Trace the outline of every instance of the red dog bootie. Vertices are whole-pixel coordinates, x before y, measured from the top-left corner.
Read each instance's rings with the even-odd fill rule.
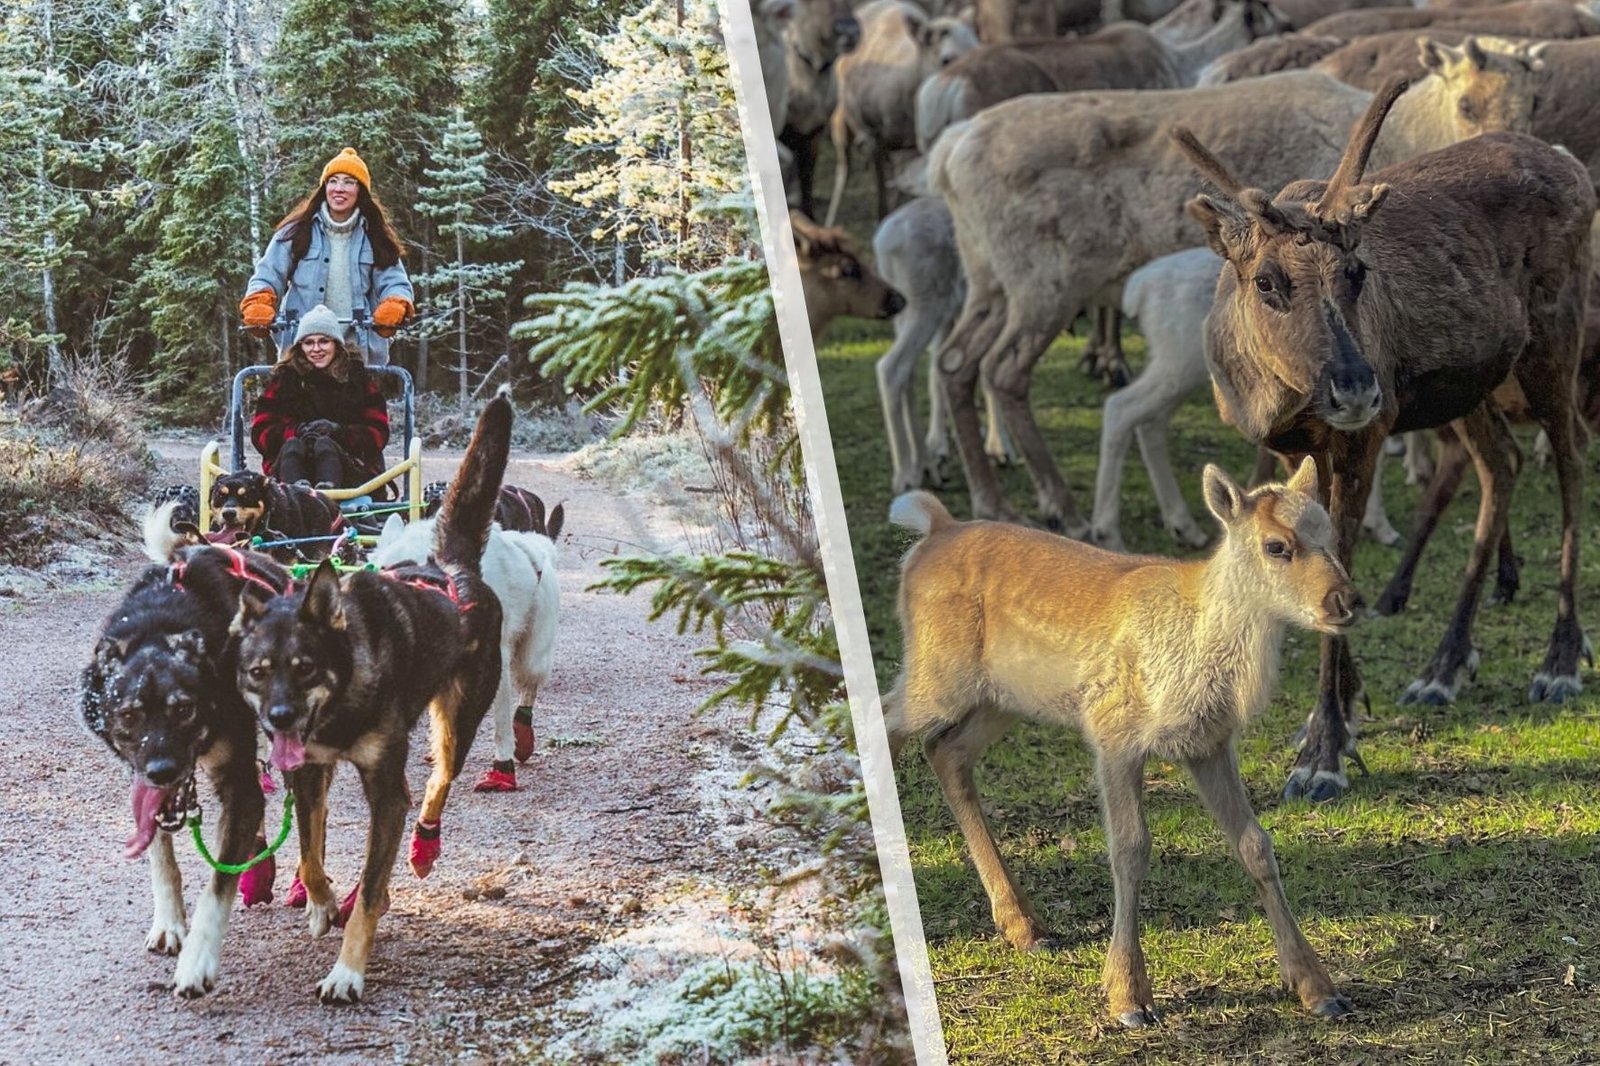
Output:
[[[362,887],[362,880],[358,878],[357,883],[341,904],[333,923],[336,927],[345,928],[352,913]],[[387,891],[378,909],[379,916],[388,912],[390,904]]]
[[[525,763],[531,758],[535,748],[535,736],[532,724],[532,706],[521,706],[516,709],[513,717],[514,751],[516,760]]]
[[[410,845],[409,864],[418,878],[427,878],[441,852],[440,834],[441,826],[437,822],[431,825],[419,818],[415,825]]]
[[[510,761],[493,761],[492,766],[474,786],[474,792],[512,792],[519,791],[515,773],[515,763]]]
[[[272,903],[276,869],[275,859],[269,855],[266,859],[247,870],[240,876],[239,890],[243,905],[246,909],[259,904]],[[254,854],[258,854],[266,848],[266,842],[263,836],[257,835]]]
[[[295,908],[303,908],[307,906],[308,893],[297,873],[292,881],[285,898],[285,906]]]

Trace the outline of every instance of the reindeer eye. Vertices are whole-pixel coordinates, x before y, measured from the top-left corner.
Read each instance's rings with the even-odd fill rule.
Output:
[[[1273,292],[1273,284],[1270,278],[1263,275],[1259,275],[1254,278],[1255,289],[1260,293],[1265,294]]]
[[[1287,561],[1292,558],[1292,552],[1289,546],[1285,541],[1275,538],[1269,538],[1262,543],[1265,554],[1272,558]]]

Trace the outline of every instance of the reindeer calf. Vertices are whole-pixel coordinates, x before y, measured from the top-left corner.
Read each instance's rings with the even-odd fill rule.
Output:
[[[1316,467],[1308,458],[1288,482],[1245,491],[1214,465],[1204,471],[1204,499],[1224,530],[1211,558],[1192,562],[1118,555],[1040,531],[994,522],[956,522],[934,496],[919,492],[896,498],[890,521],[926,534],[904,560],[898,607],[905,643],[905,670],[884,704],[892,751],[912,735],[924,733],[926,754],[967,842],[1002,934],[1021,950],[1042,946],[1049,933],[1007,869],[979,804],[972,771],[980,757],[1017,716],[1078,727],[1094,750],[1115,890],[1114,928],[1102,978],[1112,1014],[1131,1029],[1157,1021],[1139,938],[1138,893],[1151,853],[1142,800],[1144,762],[1152,755],[1186,764],[1206,805],[1257,885],[1270,923],[1283,980],[1319,1016],[1338,1017],[1351,1009],[1302,935],[1284,897],[1270,838],[1257,822],[1238,772],[1235,739],[1271,697],[1287,625],[1340,634],[1354,621],[1355,592],[1334,551],[1334,526],[1319,500]]]

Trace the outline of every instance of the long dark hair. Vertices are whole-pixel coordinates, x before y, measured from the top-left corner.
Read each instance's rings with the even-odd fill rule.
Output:
[[[381,204],[365,186],[360,185],[356,209],[364,218],[366,232],[373,251],[375,268],[382,270],[395,265],[405,254],[403,242],[388,220]],[[309,249],[311,226],[306,223],[318,213],[326,200],[326,184],[320,184],[276,225],[277,239],[290,241],[290,278]]]

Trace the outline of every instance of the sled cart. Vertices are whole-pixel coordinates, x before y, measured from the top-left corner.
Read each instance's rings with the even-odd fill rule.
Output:
[[[422,507],[421,442],[416,432],[414,387],[410,374],[400,366],[368,366],[366,370],[383,384],[386,397],[397,392],[402,411],[402,458],[363,484],[317,491],[338,504],[348,523],[357,529],[357,542],[370,548],[387,515],[399,513],[408,521],[420,519]],[[211,528],[210,496],[213,484],[218,478],[247,469],[250,451],[246,430],[248,416],[246,406],[247,386],[252,380],[268,378],[275,367],[260,364],[244,367],[233,378],[227,416],[228,457],[226,467],[221,464],[221,443],[210,441],[200,456],[199,525],[202,530]],[[275,336],[294,334],[295,317],[276,320],[271,328]],[[341,319],[341,324],[366,325],[359,311],[354,319]],[[384,499],[389,485],[394,485],[394,499]]]

